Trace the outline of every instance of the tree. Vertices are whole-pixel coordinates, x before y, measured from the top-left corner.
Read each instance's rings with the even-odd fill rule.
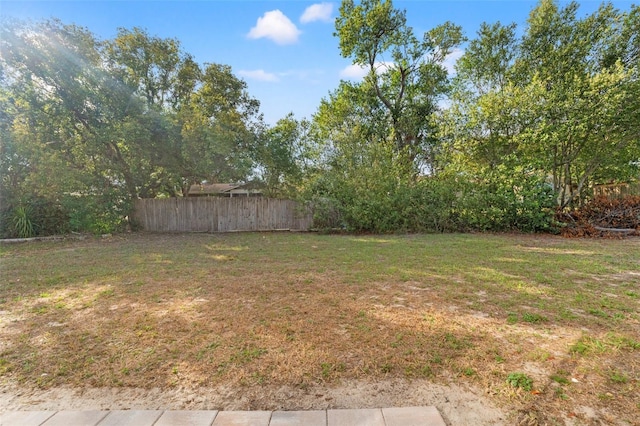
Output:
[[[167,39],[151,36],[144,30],[136,27],[131,30],[120,28],[117,37],[113,40],[106,42],[106,54],[111,72],[118,76],[123,82],[144,99],[148,108],[163,109],[170,111],[177,109],[187,101],[194,90],[201,76],[200,68],[194,61],[191,55],[182,52],[178,39]]]
[[[483,23],[478,31],[478,38],[470,41],[464,55],[457,61],[450,108],[440,115],[441,125],[443,129],[441,136],[448,146],[448,155],[454,155],[448,159],[456,166],[463,164],[466,169],[494,168],[509,159],[515,152],[514,136],[518,134],[527,118],[522,112],[521,95],[511,83],[511,74],[518,48],[515,35],[516,24],[504,26],[499,23],[490,25]]]
[[[95,210],[113,211],[122,218],[127,215],[133,200],[143,197],[184,195],[191,183],[219,179],[244,180],[253,173],[258,136],[263,127],[257,101],[248,95],[245,82],[235,77],[227,65],[209,64],[202,70],[191,56],[183,52],[177,40],[152,37],[141,29],[120,30],[116,38],[106,42],[98,40],[88,29],[54,20],[32,24],[4,21],[0,29],[0,102],[5,107],[0,118],[0,128],[3,138],[0,167],[7,173],[2,179],[2,199],[20,199],[20,191],[54,200],[65,198],[77,209],[75,199],[80,196],[101,199]]]
[[[447,91],[447,72],[442,62],[463,39],[461,28],[448,22],[425,33],[420,41],[414,34],[412,28],[407,25],[405,12],[393,8],[392,0],[364,0],[357,5],[351,0],[346,0],[341,3],[340,16],[336,20],[336,35],[340,40],[340,49],[343,57],[351,57],[354,64],[367,68],[369,72],[361,88],[375,94],[375,101],[384,112],[388,129],[385,137],[393,141],[395,153],[416,175],[424,166],[435,172],[437,144],[430,116],[436,111],[439,97]]]
[[[441,116],[453,166],[482,173],[500,166],[548,179],[562,208],[576,203],[585,198],[590,182],[629,178],[638,171],[632,164],[640,155],[638,148],[639,139],[637,62],[636,37],[631,35],[637,23],[637,8],[622,14],[610,5],[603,5],[594,13],[582,19],[577,17],[578,3],[572,3],[561,9],[552,0],[543,0],[531,13],[525,33],[519,41],[515,37],[515,26],[483,25],[457,66],[458,73],[451,109]]]
[[[181,184],[184,195],[192,183],[199,183],[205,180],[212,182],[245,180],[251,175],[257,153],[258,138],[264,127],[259,109],[259,102],[248,94],[246,83],[234,75],[229,66],[217,64],[209,64],[204,71],[198,88],[179,112],[178,119],[182,121],[182,143],[180,147],[181,164],[180,169]]]
[[[30,133],[47,127],[50,140],[40,141],[50,150],[57,150],[71,164],[104,180],[107,185],[122,187],[129,199],[181,193],[190,182],[206,179],[246,178],[251,172],[256,134],[260,129],[259,103],[248,95],[245,83],[234,76],[228,66],[210,64],[202,71],[191,56],[182,51],[178,40],[153,37],[138,28],[131,30],[121,29],[115,39],[107,42],[99,42],[88,30],[53,20],[32,26],[12,23],[3,26],[2,62],[11,82],[13,92],[18,92],[30,117]]]
[[[94,110],[102,101],[99,86],[97,90],[89,85],[103,83],[103,77],[92,69],[84,70],[83,66],[94,63],[94,40],[83,29],[54,22],[39,24],[38,31],[7,21],[2,27],[0,58],[3,74],[0,84],[2,95],[1,154],[2,182],[1,186],[3,214],[1,227],[5,227],[13,215],[21,214],[25,222],[33,223],[34,234],[57,233],[69,228],[69,220],[61,205],[80,194],[94,194],[110,184],[103,171],[96,172],[97,158],[92,154],[98,150],[96,143],[100,134],[106,130]],[[123,208],[111,198],[111,206],[103,205],[106,210]],[[88,140],[90,149],[85,150],[83,138]]]
[[[100,44],[88,30],[72,25],[65,25],[55,19],[32,26],[8,23],[2,26],[2,61],[15,97],[20,99],[24,118],[21,122],[22,131],[29,133],[32,143],[39,142],[46,151],[54,152],[72,168],[80,169],[109,185],[121,185],[131,198],[138,197],[140,180],[136,179],[134,158],[122,131],[139,116],[141,106],[128,88],[103,69]]]
[[[313,175],[318,158],[318,152],[310,136],[310,122],[304,119],[300,120],[295,119],[293,113],[289,113],[286,117],[282,118],[272,127],[267,129],[262,136],[258,154],[261,178],[266,185],[266,192],[272,196],[296,196],[301,187],[304,178]]]
[[[434,174],[438,171],[438,152],[440,147],[432,118],[438,107],[438,102],[448,89],[448,75],[443,63],[446,57],[463,38],[460,27],[447,23],[427,32],[419,39],[407,24],[405,12],[395,9],[391,1],[365,0],[356,5],[352,0],[342,1],[335,34],[339,39],[342,56],[352,58],[354,64],[369,71],[361,83],[342,81],[337,89],[323,100],[313,119],[310,133],[318,145],[323,147],[323,172],[317,174],[310,184],[313,201],[332,219],[323,221],[336,227],[336,218],[340,216],[343,225],[351,229],[381,232],[404,229],[430,229],[417,200],[427,199],[421,191],[429,185],[419,185],[418,175],[427,172]]]
[[[516,65],[516,71],[526,84],[529,92],[537,95],[532,106],[539,118],[534,126],[529,127],[524,136],[531,140],[538,140],[538,144],[522,145],[532,161],[539,160],[538,166],[551,173],[554,188],[560,195],[560,203],[562,207],[576,203],[583,197],[590,180],[596,177],[607,180],[614,177],[621,178],[619,166],[629,163],[640,156],[638,149],[640,125],[639,116],[640,104],[634,92],[638,82],[633,78],[637,64],[624,62],[629,52],[616,49],[627,32],[628,19],[609,4],[601,6],[595,13],[582,19],[576,17],[578,3],[571,3],[561,10],[551,0],[544,0],[530,15],[527,31],[522,41],[522,58]]]
[[[154,178],[148,183],[155,185],[140,195],[151,198],[159,192],[171,195],[186,195],[191,185],[205,181],[244,180],[250,175],[254,160],[256,138],[262,127],[258,101],[250,97],[246,89],[246,83],[235,76],[229,66],[218,64],[207,64],[203,70],[188,53],[183,52],[177,40],[154,37],[138,28],[132,30],[120,29],[117,37],[106,44],[110,70],[122,80],[145,104],[145,111],[137,125],[139,129],[146,129],[146,140],[140,139],[138,145],[148,147],[149,170],[145,175]]]

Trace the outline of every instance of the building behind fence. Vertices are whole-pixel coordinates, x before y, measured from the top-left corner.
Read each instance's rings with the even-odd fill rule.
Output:
[[[222,198],[216,197],[187,197],[183,198],[155,199],[144,199],[136,200],[134,217],[143,230],[154,232],[221,232],[244,231],[301,230],[308,230],[312,227],[313,216],[310,208],[296,201],[255,197]]]

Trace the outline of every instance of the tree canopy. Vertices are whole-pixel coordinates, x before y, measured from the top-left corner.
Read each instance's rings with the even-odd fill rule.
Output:
[[[2,193],[4,206],[18,205],[34,197],[44,197],[53,202],[72,202],[82,196],[100,196],[105,209],[117,206],[118,214],[126,215],[132,200],[143,197],[172,196],[185,193],[191,184],[209,180],[246,180],[252,175],[260,132],[263,127],[258,101],[248,94],[246,83],[235,76],[229,66],[217,64],[198,65],[191,56],[183,52],[177,40],[153,37],[141,29],[120,29],[114,40],[100,41],[87,29],[53,20],[32,24],[3,21],[1,31],[2,101],[4,105],[1,126],[3,134],[2,161]]]
[[[563,207],[578,203],[587,196],[590,184],[637,178],[640,153],[640,107],[638,95],[638,68],[636,36],[638,9],[634,8],[628,13],[620,13],[610,4],[604,4],[594,13],[582,18],[577,16],[578,4],[573,2],[562,8],[550,0],[543,0],[530,14],[524,33],[519,40],[515,35],[515,25],[484,24],[457,64],[456,89],[452,97],[452,107],[444,116],[445,130],[453,155],[475,170],[503,165],[531,174],[537,174],[548,181]]]

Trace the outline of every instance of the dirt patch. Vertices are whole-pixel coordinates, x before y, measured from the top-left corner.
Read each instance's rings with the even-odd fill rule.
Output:
[[[125,409],[204,410],[299,410],[349,408],[376,408],[410,406],[435,406],[449,425],[496,425],[509,424],[507,411],[494,406],[478,390],[453,384],[446,386],[431,383],[425,380],[408,380],[394,379],[376,382],[360,381],[347,381],[335,386],[309,386],[302,389],[289,386],[232,387],[159,389],[119,388],[52,388],[47,390],[27,389],[9,384],[0,385],[0,410],[112,410]]]

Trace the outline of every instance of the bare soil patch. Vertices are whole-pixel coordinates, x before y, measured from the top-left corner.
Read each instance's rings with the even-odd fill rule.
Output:
[[[25,390],[14,386],[0,386],[0,391],[3,401],[0,405],[0,410],[87,410],[91,409],[104,410],[154,409],[171,410],[310,410],[344,408],[377,408],[403,406],[436,406],[447,423],[453,425],[504,425],[508,413],[496,407],[481,393],[455,384],[444,386],[422,379],[414,381],[399,379],[384,379],[376,382],[354,380],[334,385],[314,385],[304,388],[288,386],[253,386],[247,387],[221,386],[213,388],[154,388],[150,389],[132,388],[73,388],[69,387]]]

